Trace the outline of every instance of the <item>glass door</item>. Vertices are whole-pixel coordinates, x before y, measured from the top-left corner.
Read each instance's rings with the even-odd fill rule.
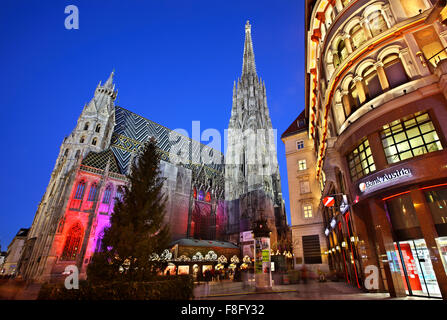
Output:
[[[395,246],[397,253],[400,257],[399,265],[401,268],[401,272],[407,292],[407,294],[434,297],[441,297],[441,295],[434,271],[431,262],[429,253],[424,239],[415,239],[417,240],[401,241],[395,244]]]

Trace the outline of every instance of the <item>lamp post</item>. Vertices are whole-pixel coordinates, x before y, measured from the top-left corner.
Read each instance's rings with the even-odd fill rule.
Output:
[[[253,232],[255,240],[255,279],[256,291],[271,291],[272,287],[271,263],[270,252],[270,234],[271,232],[267,224],[267,220],[265,219],[261,215],[260,219],[254,222],[253,228]]]

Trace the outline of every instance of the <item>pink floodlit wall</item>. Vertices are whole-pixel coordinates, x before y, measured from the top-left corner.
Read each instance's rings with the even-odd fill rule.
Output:
[[[52,273],[58,274],[62,273],[66,265],[78,263],[82,261],[82,268],[81,273],[86,272],[86,267],[95,251],[99,250],[104,229],[110,225],[110,217],[113,211],[118,186],[123,185],[123,181],[113,179],[92,173],[78,170],[71,192],[64,215],[60,220],[58,229],[53,242],[52,251],[56,258],[56,262],[52,269]],[[67,242],[68,234],[72,226],[78,223],[82,226],[83,232],[76,257],[69,259],[63,255]],[[85,185],[81,198],[78,191],[77,197],[82,199],[75,199],[78,185],[82,181]],[[89,199],[90,188],[95,184],[98,186],[94,199]],[[104,199],[104,194],[107,187],[112,191],[109,194],[109,203],[103,203]],[[83,247],[86,253],[81,257]],[[85,232],[89,232],[88,238],[85,237]],[[88,246],[85,249],[85,240]]]

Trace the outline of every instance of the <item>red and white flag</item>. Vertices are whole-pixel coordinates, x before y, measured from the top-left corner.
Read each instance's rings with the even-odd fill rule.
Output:
[[[334,197],[333,197],[328,196],[323,199],[323,203],[325,207],[333,207],[335,205],[335,201]]]

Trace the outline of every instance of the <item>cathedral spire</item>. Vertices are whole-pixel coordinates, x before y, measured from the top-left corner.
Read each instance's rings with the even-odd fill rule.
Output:
[[[245,27],[245,35],[244,52],[243,61],[242,76],[249,74],[256,74],[256,69],[254,55],[252,40],[251,35],[251,26],[248,20],[247,21]]]
[[[104,85],[105,87],[113,90],[114,84],[113,86],[113,82],[114,70],[113,70],[110,75],[108,79]]]

